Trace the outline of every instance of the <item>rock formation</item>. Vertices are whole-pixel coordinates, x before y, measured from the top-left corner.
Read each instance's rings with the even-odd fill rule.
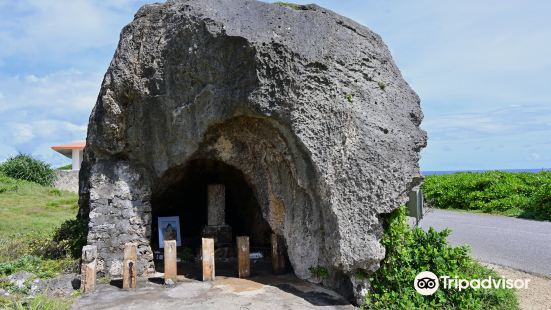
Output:
[[[315,280],[308,268],[319,267],[329,271],[322,283],[358,301],[370,284],[358,274],[376,271],[386,252],[379,242],[383,234],[382,217],[406,202],[408,192],[420,183],[419,152],[426,144],[426,133],[419,128],[422,118],[419,98],[404,80],[380,37],[362,25],[316,5],[289,7],[249,0],[170,0],[165,3],[144,6],[137,13],[133,21],[122,30],[117,50],[104,78],[98,99],[90,117],[85,155],[80,177],[80,215],[89,220],[88,242],[98,248],[98,271],[120,276],[124,243],[138,243],[138,267],[140,275],[146,275],[154,270],[151,240],[158,233],[151,228],[154,222],[155,200],[186,174],[191,163],[203,160],[222,163],[240,171],[254,194],[264,219],[273,233],[283,236],[293,271],[299,278]]]

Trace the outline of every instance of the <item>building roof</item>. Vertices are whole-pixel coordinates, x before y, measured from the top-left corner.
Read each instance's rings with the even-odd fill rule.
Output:
[[[51,147],[52,149],[65,156],[71,158],[72,156],[72,150],[83,150],[85,146],[86,142],[84,141],[78,141],[70,143],[57,145]]]

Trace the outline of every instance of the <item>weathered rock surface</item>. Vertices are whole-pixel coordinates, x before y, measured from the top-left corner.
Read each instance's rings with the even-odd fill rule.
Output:
[[[310,279],[309,266],[324,266],[330,273],[323,283],[358,299],[368,286],[366,280],[354,277],[358,270],[369,272],[376,270],[385,252],[379,241],[383,233],[381,215],[390,212],[406,201],[408,191],[419,184],[419,151],[426,145],[426,133],[419,128],[422,118],[418,97],[404,80],[380,37],[362,25],[315,5],[302,6],[300,10],[249,0],[205,0],[169,1],[163,4],[146,5],[138,11],[133,22],[123,29],[118,48],[105,76],[97,103],[90,117],[84,163],[80,175],[81,215],[90,219],[88,242],[98,246],[100,271],[114,275],[121,274],[122,250],[125,242],[138,242],[139,271],[144,275],[153,270],[151,246],[151,197],[164,188],[169,180],[191,160],[200,158],[217,159],[242,171],[252,189],[273,232],[284,236],[290,261],[297,277]]]
[[[12,274],[4,279],[1,280],[7,282],[11,285],[15,287],[15,288],[20,290],[26,288],[27,284],[34,278],[36,277],[35,275],[29,272],[23,271]]]
[[[35,290],[37,292],[43,293],[49,296],[60,297],[70,297],[74,292],[80,288],[80,282],[79,275],[75,274],[62,274],[54,278],[41,280],[37,281],[31,286],[31,290]]]
[[[34,296],[41,293],[46,294],[49,296],[58,297],[71,297],[75,290],[79,288],[80,284],[79,276],[76,274],[61,274],[53,278],[43,279],[38,278],[35,274],[23,271],[24,272],[18,272],[4,278],[0,278],[0,283],[6,282],[10,285],[6,286],[19,292],[24,291],[30,296]],[[0,290],[0,296],[10,296],[10,289],[6,290]]]

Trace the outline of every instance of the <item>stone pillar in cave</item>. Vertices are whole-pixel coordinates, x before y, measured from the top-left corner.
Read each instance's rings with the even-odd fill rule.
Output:
[[[222,184],[208,184],[208,206],[207,210],[208,214],[208,220],[207,224],[203,229],[203,237],[214,238],[216,246],[221,246],[231,244],[232,240],[232,228],[225,223],[225,186]]]

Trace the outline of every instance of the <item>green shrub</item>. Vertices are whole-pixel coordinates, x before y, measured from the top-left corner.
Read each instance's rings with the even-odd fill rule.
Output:
[[[87,244],[87,237],[88,229],[87,222],[83,220],[79,219],[72,219],[64,222],[55,232],[53,237],[53,241],[61,244],[66,245],[68,252],[74,259],[79,259],[81,256],[82,247]]]
[[[28,256],[39,257],[45,259],[65,259],[67,258],[80,259],[82,247],[87,244],[87,225],[84,221],[76,219],[71,219],[62,223],[60,227],[54,229],[54,231],[31,232],[23,234],[22,233],[16,234],[0,239],[0,263],[16,260],[22,256]]]
[[[16,179],[30,181],[46,186],[51,186],[54,179],[54,172],[49,164],[34,158],[29,155],[24,154],[20,154],[9,159],[0,165],[0,169],[4,175]]]
[[[516,173],[495,171],[487,172],[471,172],[426,176],[423,186],[424,197],[428,205],[438,208],[447,209],[457,209],[499,214],[537,219],[551,220],[550,203],[551,197],[549,189],[551,185],[551,171],[545,171],[534,173]]]
[[[536,191],[532,195],[524,212],[521,216],[530,218],[546,220],[551,220],[551,179],[548,179],[544,184],[540,185]]]
[[[292,3],[282,2],[275,2],[274,4],[279,6],[291,8],[291,9],[301,11],[299,10],[304,10],[304,6],[302,5]]]
[[[1,171],[1,164],[0,167],[0,194],[8,192],[14,192],[18,190],[19,186],[19,182],[15,179],[5,176]]]
[[[30,232],[25,234],[19,233],[0,239],[0,263],[12,261],[26,255],[41,256],[44,254],[44,246],[52,242],[51,237],[52,239],[51,233],[41,232]]]
[[[72,164],[68,164],[57,168],[57,170],[72,170]]]
[[[327,277],[328,275],[328,269],[322,266],[312,266],[308,268],[308,269],[313,277],[315,277],[319,279],[323,279]]]
[[[345,99],[350,103],[353,103],[353,94],[349,93],[345,95]]]
[[[53,240],[51,235],[49,235],[45,238],[34,238],[27,241],[27,247],[28,245],[27,254],[37,256],[48,259],[62,259],[69,256],[70,251],[69,247],[68,242],[64,241],[60,242]]]
[[[406,209],[402,207],[390,215],[382,242],[386,249],[386,256],[377,272],[370,277],[371,288],[366,297],[364,308],[375,309],[517,309],[516,297],[512,289],[468,289],[460,291],[453,289],[444,289],[440,287],[432,296],[424,296],[417,293],[413,286],[415,276],[422,271],[430,271],[437,275],[457,276],[464,279],[486,278],[490,276],[494,278],[500,278],[494,272],[480,265],[469,256],[469,249],[465,247],[452,247],[448,244],[446,239],[450,232],[449,230],[438,232],[431,228],[427,233],[419,228],[410,229],[406,220]]]

